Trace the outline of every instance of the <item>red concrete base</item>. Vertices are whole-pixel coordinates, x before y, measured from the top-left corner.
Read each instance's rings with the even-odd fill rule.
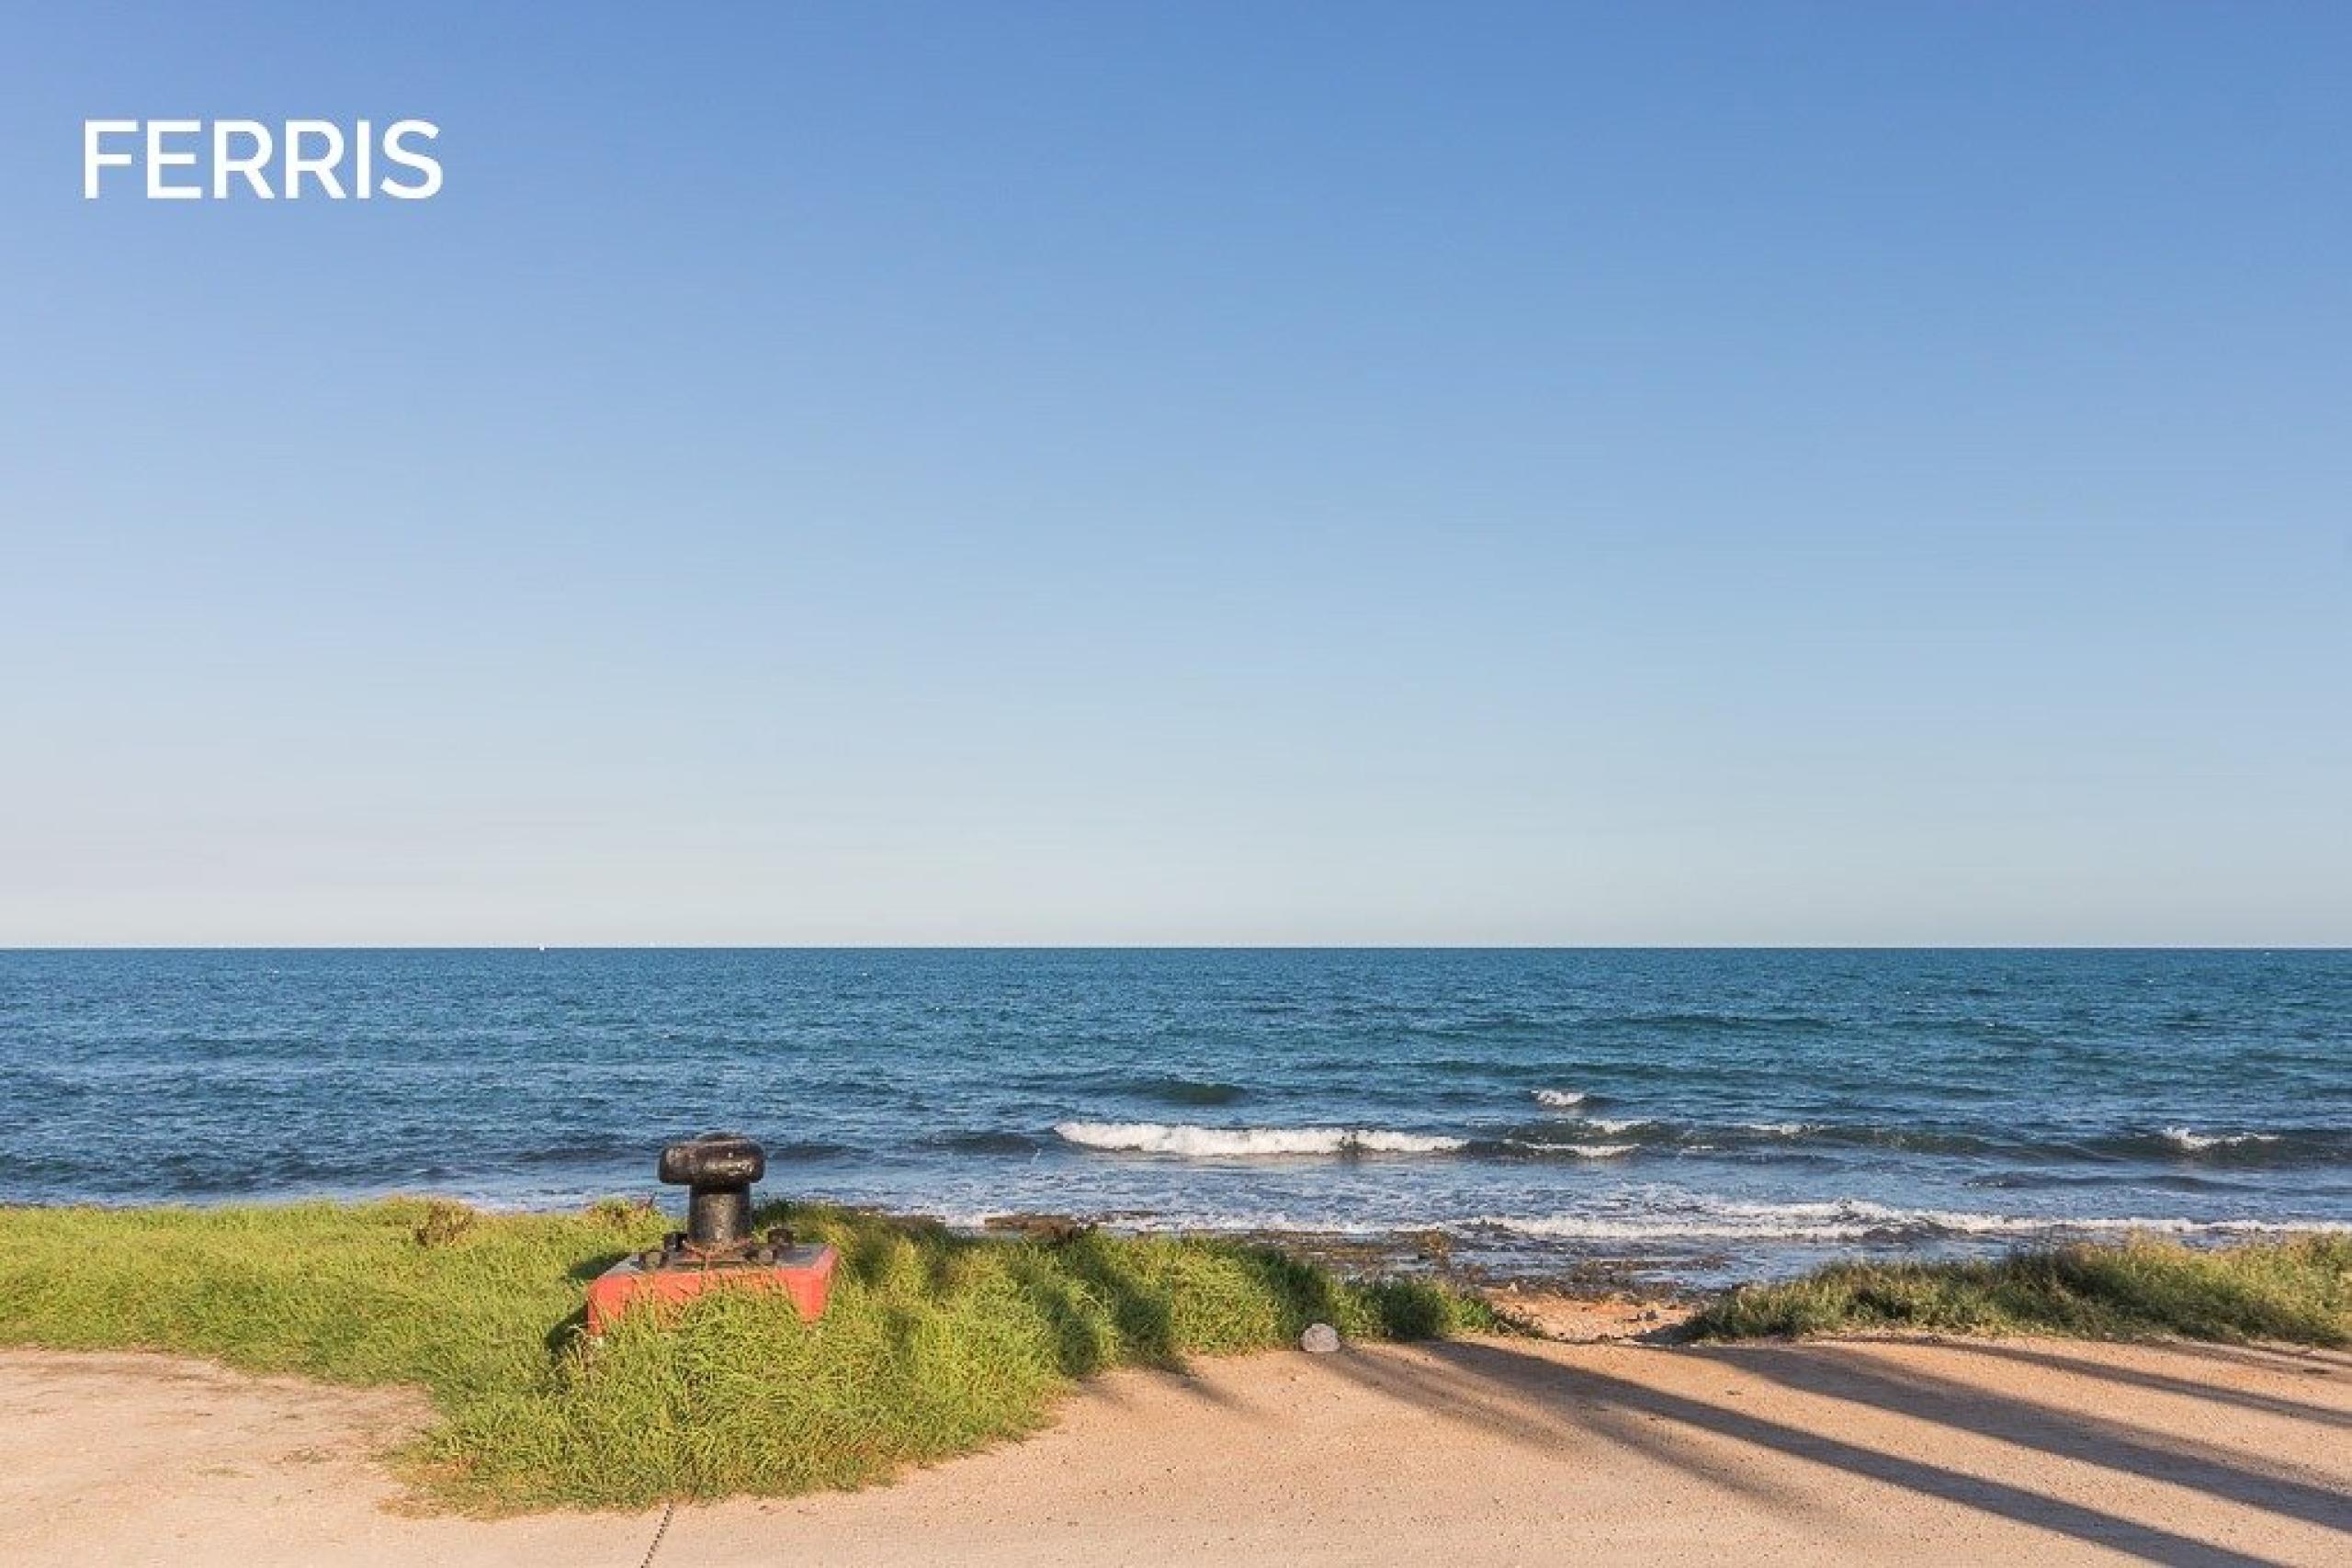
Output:
[[[789,1295],[804,1322],[816,1320],[824,1312],[839,1255],[831,1246],[801,1246],[787,1249],[777,1264],[738,1267],[644,1269],[633,1257],[616,1264],[590,1284],[587,1293],[587,1331],[592,1335],[605,1334],[625,1311],[641,1303],[669,1311],[711,1289],[741,1287],[775,1292]]]

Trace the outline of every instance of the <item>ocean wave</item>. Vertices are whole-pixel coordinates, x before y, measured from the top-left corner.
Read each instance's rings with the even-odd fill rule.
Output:
[[[2100,1136],[2072,1146],[2069,1153],[2097,1159],[2124,1159],[2247,1168],[2334,1166],[2352,1161],[2352,1131],[2313,1127],[2203,1132],[2183,1124]]]
[[[2102,1168],[2082,1170],[2037,1166],[2025,1168],[1988,1172],[1968,1178],[1962,1185],[1974,1190],[2065,1191],[2107,1190],[2159,1190],[2197,1194],[2242,1194],[2249,1190],[2246,1182],[2235,1177],[2176,1170],[2158,1172]]]
[[[2002,1144],[1984,1136],[1926,1127],[1891,1127],[1864,1124],[1812,1123],[1802,1133],[1785,1135],[1781,1141],[1821,1145],[1844,1149],[1888,1150],[1908,1154],[1984,1156],[2017,1149],[2030,1149],[2031,1145]]]
[[[1067,1122],[1055,1124],[1054,1132],[1068,1143],[1104,1151],[1160,1154],[1196,1158],[1257,1157],[1365,1154],[1438,1154],[1462,1150],[1466,1141],[1457,1138],[1384,1130],[1329,1127],[1274,1128],[1225,1128],[1149,1122],[1117,1123]]]
[[[1512,1127],[1465,1141],[1461,1153],[1469,1159],[1520,1163],[1561,1160],[1577,1161],[1611,1158],[1659,1146],[1640,1137],[1612,1137],[1577,1123]]]
[[[2165,1142],[2188,1152],[2200,1152],[2211,1149],[2281,1142],[2281,1134],[2255,1133],[2202,1134],[2186,1126],[2168,1126],[2160,1130],[2157,1135]]]
[[[1727,1201],[1699,1207],[1688,1213],[1624,1217],[1575,1214],[1527,1217],[1485,1215],[1468,1223],[1474,1227],[1544,1239],[1627,1242],[1663,1241],[1820,1243],[1924,1240],[1938,1236],[2061,1236],[2078,1234],[2152,1233],[2181,1236],[2274,1234],[2296,1231],[2352,1232],[2352,1225],[2332,1222],[2199,1221],[2173,1217],[2080,1218],[2014,1215],[1927,1209],[1900,1209],[1861,1199],[1814,1202],[1758,1203]]]
[[[1579,1118],[1579,1124],[1606,1135],[1613,1136],[1642,1128],[1659,1125],[1655,1122],[1641,1118],[1621,1119],[1596,1118]]]
[[[1019,1133],[1001,1130],[977,1130],[939,1135],[924,1140],[924,1146],[953,1153],[972,1154],[1023,1155],[1035,1153],[1040,1146],[1034,1139]]]
[[[1213,1079],[1197,1079],[1173,1076],[1144,1078],[1136,1082],[1133,1090],[1138,1097],[1175,1105],[1207,1106],[1228,1104],[1244,1098],[1247,1091],[1239,1086]]]
[[[1570,1109],[1584,1103],[1589,1097],[1585,1092],[1555,1089],[1538,1089],[1532,1092],[1532,1098],[1539,1103],[1552,1109]]]
[[[1510,1130],[1508,1138],[1539,1144],[1584,1134],[1696,1154],[1763,1150],[1883,1151],[1910,1155],[1990,1156],[2033,1162],[2132,1162],[2253,1168],[2332,1166],[2352,1161],[2352,1132],[2323,1128],[2203,1131],[2186,1126],[2117,1131],[2086,1137],[1996,1136],[1940,1124],[1897,1125],[1803,1120],[1684,1122],[1657,1117],[1565,1117],[1555,1133],[1539,1124]]]
[[[2184,1126],[2124,1132],[2080,1142],[1996,1141],[1955,1130],[1802,1120],[1683,1122],[1651,1116],[1587,1115],[1559,1105],[1560,1115],[1512,1124],[1472,1124],[1452,1134],[1340,1126],[1210,1126],[1182,1122],[1067,1121],[1052,1129],[1064,1143],[1095,1149],[1205,1159],[1355,1155],[1456,1155],[1472,1160],[1609,1159],[1634,1153],[1781,1162],[1833,1161],[1868,1151],[1999,1157],[2033,1165],[2131,1162],[2141,1168],[2276,1166],[2335,1163],[2352,1154],[2352,1137],[2325,1130],[2199,1132]],[[1004,1152],[1024,1152],[1029,1146],[1006,1137]],[[1566,1099],[1577,1090],[1532,1091]]]
[[[1766,1147],[1782,1158],[1809,1157],[1799,1145],[1836,1146],[1864,1142],[1893,1146],[1899,1141],[1893,1135],[1872,1132],[1865,1140],[1852,1130],[1814,1122],[1704,1122],[1686,1123],[1653,1117],[1566,1116],[1557,1120],[1510,1126],[1495,1138],[1473,1142],[1470,1151],[1519,1156],[1522,1151],[1556,1149],[1590,1142],[1624,1143],[1645,1148],[1699,1155],[1733,1154]]]
[[[1996,1146],[1984,1138],[1922,1127],[1910,1128],[1804,1120],[1678,1122],[1657,1119],[1611,1122],[1597,1118],[1581,1123],[1612,1134],[1630,1133],[1648,1143],[1678,1145],[1692,1152],[1805,1145],[1832,1150],[1885,1149],[1909,1153],[1972,1154],[1987,1152]]]

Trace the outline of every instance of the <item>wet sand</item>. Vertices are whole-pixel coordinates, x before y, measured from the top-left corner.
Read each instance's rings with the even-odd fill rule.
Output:
[[[2030,1341],[1928,1343],[1880,1340],[1712,1348],[1482,1340],[1202,1361],[1191,1375],[1124,1372],[1087,1385],[1046,1433],[859,1494],[678,1508],[652,1561],[663,1568],[771,1563],[1357,1563],[1740,1562],[2154,1562],[2220,1565],[2352,1562],[2352,1357],[2339,1352]],[[0,1561],[267,1568],[271,1565],[554,1562],[639,1568],[662,1515],[557,1515],[492,1521],[414,1516],[373,1455],[427,1416],[416,1396],[253,1378],[164,1357],[0,1351]]]

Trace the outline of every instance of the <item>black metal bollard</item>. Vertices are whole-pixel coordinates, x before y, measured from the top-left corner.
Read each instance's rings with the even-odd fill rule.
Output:
[[[705,1256],[746,1251],[752,1244],[750,1188],[764,1174],[764,1153],[759,1145],[742,1134],[713,1133],[665,1146],[659,1160],[658,1176],[662,1183],[689,1186],[687,1247]]]
[[[804,1322],[814,1322],[824,1311],[839,1253],[831,1245],[797,1245],[789,1228],[776,1225],[756,1239],[752,1233],[751,1187],[764,1174],[765,1156],[759,1144],[741,1134],[711,1132],[664,1147],[656,1170],[662,1182],[689,1187],[689,1230],[668,1234],[662,1246],[618,1260],[590,1282],[587,1293],[587,1324],[592,1338],[605,1333],[633,1300],[673,1307],[710,1289],[741,1281],[786,1295]]]

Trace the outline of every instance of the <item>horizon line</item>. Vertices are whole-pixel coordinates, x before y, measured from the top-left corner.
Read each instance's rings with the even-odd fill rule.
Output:
[[[2352,943],[2328,942],[626,942],[144,943],[0,944],[0,954],[85,953],[2352,953]]]

